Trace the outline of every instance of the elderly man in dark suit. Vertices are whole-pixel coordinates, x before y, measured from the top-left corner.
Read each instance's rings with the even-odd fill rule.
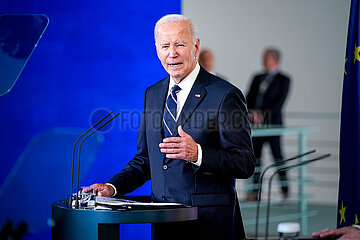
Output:
[[[257,126],[264,127],[268,125],[276,125],[280,126],[283,124],[282,115],[282,108],[289,92],[290,80],[288,77],[279,71],[280,52],[276,49],[270,48],[265,50],[263,60],[265,72],[255,76],[252,82],[248,93],[246,97],[250,114],[250,118],[253,124]],[[260,161],[262,148],[264,143],[268,142],[269,144],[275,161],[280,161],[283,159],[281,147],[281,140],[280,136],[274,136],[270,137],[257,137],[253,138],[253,144],[256,161],[256,165],[257,169],[254,175],[254,184],[258,184],[259,180],[259,170],[261,165]],[[286,172],[280,172],[280,178],[282,182],[282,188],[283,198],[287,199],[289,195],[289,190],[287,184],[287,179]],[[257,188],[255,188],[252,193],[248,195],[247,200],[250,201],[255,201],[257,198]]]
[[[255,160],[253,153],[250,130],[245,99],[240,90],[229,83],[209,73],[197,63],[200,42],[196,35],[195,28],[190,19],[180,15],[167,15],[159,20],[155,27],[155,42],[158,56],[163,66],[170,76],[149,87],[145,92],[144,107],[141,124],[139,130],[137,145],[138,152],[122,171],[117,174],[105,184],[94,184],[100,196],[120,196],[130,192],[151,179],[152,183],[152,201],[157,202],[174,202],[198,207],[198,220],[180,223],[152,224],[152,239],[245,239],[245,234],[235,187],[235,178],[248,178],[253,175]]]

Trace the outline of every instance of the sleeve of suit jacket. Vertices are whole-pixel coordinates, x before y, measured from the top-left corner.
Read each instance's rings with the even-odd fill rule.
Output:
[[[233,178],[249,178],[254,172],[254,158],[252,146],[250,126],[247,113],[245,98],[239,89],[233,87],[228,90],[224,96],[219,106],[217,121],[217,128],[216,128],[218,139],[212,140],[219,142],[210,146],[206,145],[201,145],[203,153],[203,158],[202,163],[198,171],[202,171],[207,173],[225,176]]]
[[[145,120],[146,98],[147,91],[146,90],[144,100],[144,104],[141,122],[138,134],[137,141],[137,153],[131,161],[126,165],[122,171],[112,177],[108,182],[115,186],[119,195],[123,195],[133,191],[137,188],[143,185],[146,181],[150,180],[150,167],[148,154],[147,149],[146,137],[145,124]]]

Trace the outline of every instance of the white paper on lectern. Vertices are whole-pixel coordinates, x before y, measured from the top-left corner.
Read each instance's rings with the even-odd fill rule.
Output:
[[[162,203],[144,202],[139,202],[125,199],[121,199],[104,197],[96,197],[95,199],[96,203],[104,205],[117,206],[165,206],[181,206],[181,204],[175,203]]]

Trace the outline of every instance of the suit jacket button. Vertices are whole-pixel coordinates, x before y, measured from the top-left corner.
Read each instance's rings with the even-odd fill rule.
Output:
[[[162,200],[166,201],[165,200],[167,199],[166,196],[163,195],[162,198]]]
[[[168,166],[167,165],[163,165],[163,169],[166,170],[168,169]]]

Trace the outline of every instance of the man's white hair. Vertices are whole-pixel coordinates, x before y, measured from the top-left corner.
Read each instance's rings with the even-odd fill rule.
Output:
[[[189,23],[192,36],[194,44],[195,46],[198,36],[195,25],[193,23],[190,18],[187,17],[183,15],[177,14],[170,14],[162,17],[162,18],[158,20],[155,26],[154,33],[155,41],[155,43],[157,39],[157,35],[158,27],[162,24],[168,24],[175,23],[183,21],[187,21]]]

